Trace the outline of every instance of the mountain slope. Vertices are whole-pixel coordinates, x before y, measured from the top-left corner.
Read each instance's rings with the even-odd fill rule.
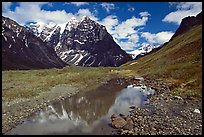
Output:
[[[155,78],[161,78],[167,82],[171,84],[170,88],[174,93],[179,94],[186,96],[200,97],[202,93],[202,25],[198,25],[193,27],[187,32],[176,37],[159,50],[158,51],[148,55],[133,62],[129,62],[121,66],[121,68],[131,70],[143,76],[147,76]]]
[[[194,26],[202,24],[202,10],[198,15],[194,17],[195,16],[184,17],[186,18],[182,19],[182,21],[179,27],[176,31],[175,33],[168,42],[165,42],[163,45],[159,46],[156,47],[151,50],[148,50],[150,51],[145,53],[144,51],[143,51],[139,49],[140,50],[137,50],[133,51],[133,55],[132,53],[129,54],[132,54],[134,60],[135,59],[139,59],[139,58],[155,52],[159,50],[166,45],[168,45],[166,44],[174,39],[174,38],[188,31]]]
[[[35,69],[54,68],[52,67],[60,68],[66,65],[63,63],[52,48],[48,46],[40,39],[33,34],[33,32],[26,28],[20,25],[14,21],[8,18],[2,16],[2,68],[3,70],[14,69]]]
[[[52,34],[47,41],[51,47],[55,47],[55,50],[59,57],[67,64],[71,65],[86,66],[90,66],[94,67],[101,66],[107,67],[108,66],[114,66],[112,67],[118,66],[132,60],[132,58],[116,44],[112,37],[107,31],[105,27],[97,23],[86,16],[84,16],[81,21],[77,21],[76,18],[72,18],[66,25],[65,29],[63,30],[59,29],[54,32],[54,37]],[[60,31],[64,33],[60,34]]]
[[[179,27],[176,31],[175,33],[170,40],[170,41],[174,39],[176,37],[188,31],[194,26],[201,24],[202,24],[202,10],[198,15],[194,17],[195,16],[184,17],[186,18],[182,19],[182,21]]]

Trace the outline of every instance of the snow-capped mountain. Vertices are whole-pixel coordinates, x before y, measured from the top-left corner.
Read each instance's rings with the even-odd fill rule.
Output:
[[[66,24],[65,28],[61,28],[60,26],[56,26],[49,28],[48,27],[44,28],[42,32],[38,35],[43,41],[47,42],[50,46],[54,48],[57,54],[65,63],[70,65],[89,66],[119,66],[124,63],[128,61],[132,60],[132,58],[116,44],[111,35],[109,34],[104,26],[97,23],[85,15],[79,22],[76,18],[72,18]]]
[[[33,30],[30,29],[26,27],[20,25],[14,21],[8,18],[2,16],[2,68],[3,70],[12,69],[33,69],[54,68],[52,67],[60,68],[66,65],[65,64],[65,63],[61,61],[61,60],[56,54],[52,47],[50,47],[44,42],[33,34]]]
[[[150,52],[154,50],[152,49],[155,49],[161,46],[155,46],[147,45],[143,45],[143,46],[133,51],[127,53],[131,55],[133,59],[137,59],[147,54],[147,53],[151,53]]]

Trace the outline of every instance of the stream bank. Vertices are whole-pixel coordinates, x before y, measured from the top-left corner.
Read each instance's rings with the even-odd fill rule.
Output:
[[[132,122],[133,126],[131,128],[127,128],[113,129],[115,134],[128,135],[202,135],[202,99],[194,100],[190,98],[186,98],[178,96],[172,94],[168,87],[167,83],[165,83],[160,79],[155,79],[153,80],[149,78],[144,78],[144,82],[155,90],[155,94],[150,97],[149,102],[144,108],[138,108],[138,107],[129,110],[129,115],[124,118],[125,120],[128,119]]]

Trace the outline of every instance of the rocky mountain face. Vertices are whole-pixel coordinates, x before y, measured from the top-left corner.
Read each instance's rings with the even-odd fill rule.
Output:
[[[39,38],[34,35],[33,30],[31,32],[31,29],[21,26],[19,24],[12,20],[8,18],[2,16],[2,68],[3,70],[14,69],[36,69],[53,68],[53,67],[57,68],[61,68],[66,65],[65,64],[57,55],[52,47],[50,47],[44,42]]]
[[[192,16],[186,17],[183,19],[182,20],[182,21],[179,27],[176,31],[175,33],[170,40],[170,41],[172,40],[179,35],[180,35],[186,32],[192,28],[193,26],[197,25],[202,24],[202,11],[196,16]]]
[[[120,66],[128,61],[132,60],[132,58],[116,44],[111,35],[107,31],[105,27],[97,23],[89,18],[85,16],[81,21],[77,21],[76,18],[72,18],[66,25],[63,31],[60,26],[55,26],[50,28],[46,28],[38,35],[42,40],[47,42],[49,46],[54,48],[57,54],[65,63],[69,65],[88,66],[96,67],[99,66],[112,66],[112,67],[116,66]]]

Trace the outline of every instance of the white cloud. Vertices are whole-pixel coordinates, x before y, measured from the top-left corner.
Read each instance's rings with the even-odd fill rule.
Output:
[[[111,12],[109,11],[115,9],[115,5],[113,3],[109,3],[105,2],[100,5],[107,11],[107,13]]]
[[[164,22],[175,23],[179,25],[184,17],[192,16],[196,16],[198,13],[202,11],[202,2],[174,2],[169,4],[172,6],[176,5],[177,11],[172,12],[165,16],[165,17],[162,21]]]
[[[119,46],[120,44],[120,47],[124,50],[134,50],[136,46],[137,48],[138,44],[137,42],[139,41],[139,37],[137,33],[132,33],[134,34],[130,34],[126,39],[126,41],[122,41],[121,39],[118,40],[117,38],[117,41],[116,41]]]
[[[86,5],[90,4],[87,2],[71,2],[71,4],[73,4],[77,6]]]
[[[32,21],[48,23],[50,22],[54,22],[58,24],[64,23],[65,22],[71,18],[69,17],[73,17],[73,15],[65,12],[64,10],[60,11],[59,10],[53,11],[49,11],[41,10],[41,6],[49,3],[45,2],[47,3],[41,2],[23,2],[18,4],[20,4],[20,6],[18,7],[16,7],[15,11],[9,11],[1,13],[3,14],[3,15],[15,20],[15,22],[16,20],[19,24],[24,25],[28,22],[32,22]]]
[[[138,17],[132,16],[133,17],[127,19],[122,22],[119,22],[119,20],[117,16],[112,15],[108,16],[101,20],[99,20],[95,14],[88,9],[80,9],[75,13],[68,13],[64,10],[58,10],[52,11],[42,10],[42,5],[46,5],[50,6],[53,5],[48,2],[19,2],[19,6],[14,9],[16,10],[13,11],[9,10],[2,12],[3,16],[9,17],[10,18],[18,22],[19,24],[24,25],[29,22],[37,22],[37,24],[41,26],[41,30],[46,24],[50,25],[57,24],[63,28],[64,28],[67,22],[73,17],[77,18],[77,20],[81,20],[83,16],[87,16],[99,23],[105,26],[106,26],[108,32],[112,35],[114,40],[120,45],[122,49],[127,50],[132,50],[137,46],[138,46],[139,37],[138,32],[141,28],[141,27],[146,25],[146,23],[148,20],[148,16],[150,16],[151,15],[147,12],[141,12],[139,15],[142,17]],[[7,9],[9,9],[9,4],[7,4]]]
[[[107,30],[113,37],[117,44],[124,50],[132,50],[136,47],[134,46],[138,46],[137,42],[139,41],[138,31],[142,28],[139,27],[144,26],[145,26],[147,21],[148,21],[148,16],[151,15],[147,12],[145,13],[144,11],[145,15],[143,14],[144,15],[140,18],[137,18],[133,16],[130,18],[120,23],[117,17],[112,15],[108,16],[101,21],[100,23],[105,26],[106,26]],[[136,28],[137,27],[139,28]]]
[[[79,9],[77,13],[75,15],[78,20],[81,20],[83,16],[88,16],[89,18],[93,20],[98,21],[98,18],[92,13],[91,13],[89,9]]]
[[[164,44],[162,43],[169,41],[171,37],[172,37],[174,33],[172,32],[166,31],[162,31],[164,32],[161,32],[154,34],[147,32],[143,32],[141,36],[145,38],[150,45],[160,44]]]
[[[130,7],[129,6],[128,11],[135,11],[135,8],[134,7]]]
[[[117,26],[119,22],[118,21],[117,16],[109,15],[111,16],[108,16],[101,21],[100,24],[104,25],[104,27],[105,25],[107,30],[110,34],[114,34],[115,33],[114,29],[115,31],[115,26]]]
[[[10,10],[10,5],[11,7],[12,2],[2,2],[2,11],[5,12]]]
[[[144,12],[140,12],[139,15],[143,17],[146,17],[151,15],[146,11]]]
[[[15,8],[15,11],[8,10],[3,12],[2,11],[3,16],[9,17],[10,18],[16,21],[21,25],[24,25],[29,22],[37,22],[37,24],[41,25],[40,29],[42,29],[46,24],[53,23],[57,24],[62,27],[64,28],[66,24],[72,17],[76,17],[79,21],[83,16],[89,16],[91,19],[98,20],[88,9],[79,9],[75,14],[71,13],[68,13],[64,10],[49,11],[43,10],[41,8],[42,6],[48,4],[46,5],[50,6],[50,3],[48,2],[19,2],[19,6]]]
[[[137,44],[130,41],[125,42],[121,41],[117,42],[118,46],[119,44],[120,46],[123,50],[133,50],[137,45]]]
[[[128,36],[129,40],[135,43],[137,43],[139,41],[139,37],[138,34],[134,33],[136,34],[129,35],[131,36]]]
[[[148,22],[148,17],[137,18],[133,16],[132,18],[128,19],[117,26],[116,25],[115,31],[117,32],[118,36],[117,38],[126,38],[127,36],[137,32],[135,29],[137,27],[146,25],[147,20]]]

